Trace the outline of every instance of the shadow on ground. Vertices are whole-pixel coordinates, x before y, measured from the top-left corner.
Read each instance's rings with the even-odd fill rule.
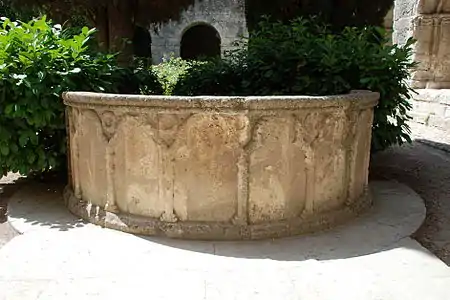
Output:
[[[212,242],[177,240],[162,238],[135,236],[108,230],[104,233],[105,238],[117,236],[121,237],[118,241],[136,243],[136,239],[141,240],[143,250],[149,246],[165,251],[181,250],[235,258],[264,259],[283,261],[300,261],[312,259],[320,260],[341,259],[362,256],[395,249],[399,247],[416,247],[416,244],[408,244],[410,234],[419,227],[423,220],[424,208],[420,198],[408,187],[389,182],[373,182],[371,186],[377,198],[385,199],[377,202],[372,209],[357,219],[348,222],[331,230],[310,235],[282,239],[255,241],[223,242]],[[62,200],[62,185],[57,185],[50,188],[48,184],[36,183],[27,183],[27,188],[17,192],[12,198],[10,223],[16,228],[25,228],[24,232],[35,230],[46,230],[67,231],[77,233],[77,229],[86,230],[84,222],[69,213]],[[415,205],[407,204],[408,200]],[[401,246],[397,243],[407,243]]]
[[[371,163],[371,179],[395,180],[404,184],[410,187],[421,196],[425,203],[427,210],[426,220],[413,237],[440,258],[447,264],[450,265],[450,157],[450,145],[445,143],[432,141],[425,139],[417,139],[411,145],[407,145],[400,147],[394,147],[386,151],[375,155]]]
[[[15,193],[26,180],[22,177],[16,174],[8,174],[8,175],[0,179],[0,224],[7,222],[7,213],[8,201],[11,196]]]
[[[9,205],[8,215],[10,216],[10,221],[15,228],[14,222],[21,222],[27,227],[55,229],[61,231],[67,231],[71,229],[83,227],[86,223],[80,219],[70,214],[66,208],[62,196],[65,185],[64,181],[58,180],[50,181],[46,180],[26,179],[21,184],[21,188],[16,189],[14,195],[10,197],[11,201],[15,201],[17,205]],[[14,209],[23,202],[27,202],[24,209]]]
[[[446,143],[433,141],[426,139],[416,139],[415,142],[430,146],[430,147],[450,153],[450,145]]]
[[[410,188],[393,182],[372,182],[371,186],[375,199],[375,203],[371,210],[367,212],[359,218],[355,219],[330,230],[314,234],[288,238],[271,240],[228,242],[198,242],[149,237],[140,237],[144,240],[174,248],[213,254],[221,256],[252,259],[267,259],[281,261],[299,261],[312,259],[321,260],[343,259],[363,256],[396,249],[400,247],[405,247],[421,251],[429,255],[427,251],[408,238],[422,223],[425,213],[422,201]]]
[[[272,241],[251,241],[229,242],[206,242],[176,241],[160,238],[140,237],[150,242],[173,248],[189,251],[239,259],[254,259],[259,260],[264,259],[278,261],[299,261],[315,260],[319,261],[336,260],[361,257],[389,251],[395,251],[400,248],[404,248],[422,253],[433,257],[433,254],[427,251],[418,244],[407,238],[392,241],[379,239],[374,239],[367,231],[368,237],[356,237],[352,239],[343,238],[343,240],[334,239],[329,237],[329,234],[322,233],[312,236],[303,236],[280,239]]]

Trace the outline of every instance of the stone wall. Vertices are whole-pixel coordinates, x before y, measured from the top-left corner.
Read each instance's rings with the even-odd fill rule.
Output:
[[[197,24],[207,24],[213,26],[219,34],[221,39],[222,51],[226,51],[227,49],[231,49],[233,42],[241,37],[248,35],[245,14],[245,6],[243,0],[208,0],[198,1],[182,13],[180,19],[171,21],[156,28],[151,28],[152,40],[152,55],[154,63],[158,63],[162,61],[163,57],[171,55],[179,56],[181,39],[186,30]]]
[[[416,89],[412,102],[413,106],[412,114],[414,122],[450,131],[450,48],[450,1],[442,0],[396,0],[393,18],[394,25],[393,42],[402,45],[411,37],[417,41],[414,46],[413,59],[418,63],[418,67],[412,74],[411,86]]]
[[[412,116],[414,121],[421,124],[450,131],[450,90],[440,90],[423,89],[419,90],[416,90],[418,94],[414,96]]]
[[[436,89],[446,89],[450,88],[450,1],[442,0],[397,0],[394,12],[394,34],[393,39],[395,43],[404,44],[409,37],[413,37],[417,42],[414,47],[414,60],[419,63],[417,70],[413,73],[412,80],[412,87],[419,89],[427,88]]]

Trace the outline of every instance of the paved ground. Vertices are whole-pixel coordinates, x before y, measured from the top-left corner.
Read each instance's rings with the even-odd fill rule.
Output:
[[[61,185],[29,184],[13,196],[14,204],[10,207],[13,226],[26,234],[20,235],[7,223],[2,223],[2,206],[16,189],[11,185],[3,186],[15,179],[14,174],[0,180],[0,300],[57,299],[121,299],[132,296],[139,298],[145,295],[155,299],[370,299],[435,300],[450,299],[450,269],[409,237],[419,225],[420,207],[399,199],[419,199],[405,189],[389,185],[375,191],[386,190],[390,195],[373,213],[354,223],[327,233],[308,237],[251,243],[191,243],[137,237],[85,224],[67,213],[61,203]],[[413,237],[449,265],[450,257],[450,135],[414,124],[414,137],[423,140],[408,146],[394,148],[374,156],[371,175],[374,179],[389,179],[407,184],[424,199],[427,209],[426,221]],[[415,207],[415,213],[401,207],[409,204]],[[426,145],[432,144],[449,152],[438,150]],[[381,219],[382,211],[391,213]],[[397,202],[397,207],[387,207]]]
[[[53,186],[34,184],[13,194],[10,209],[10,223],[23,234],[15,238],[0,250],[0,300],[125,299],[262,299],[293,299],[312,300],[345,299],[378,300],[382,299],[423,300],[450,299],[450,269],[441,261],[409,237],[420,225],[425,217],[425,208],[421,198],[406,186],[387,182],[372,182],[375,204],[372,210],[360,218],[330,231],[307,236],[269,241],[245,242],[198,242],[139,237],[84,223],[69,214],[63,205],[59,191]]]
[[[6,215],[7,207],[7,202],[10,197],[17,189],[18,185],[12,184],[17,181],[20,177],[16,174],[10,174],[0,179],[0,248],[2,247],[9,241],[14,237],[18,235],[18,234],[10,225],[7,221]]]
[[[398,147],[376,155],[372,162],[371,177],[380,179],[397,180],[411,187],[424,199],[427,209],[427,220],[414,237],[422,244],[443,260],[450,266],[450,153],[438,150],[426,145],[431,142],[435,146],[442,147],[450,152],[450,135],[439,130],[419,125],[413,123],[414,138],[422,140],[409,146]],[[8,241],[17,234],[5,221],[2,213],[7,200],[17,187],[10,184],[19,178],[14,173],[0,180],[0,248]]]
[[[61,191],[63,182],[66,180],[57,175],[46,175],[37,177],[29,178],[24,178],[17,174],[13,173],[9,173],[8,175],[0,179],[0,249],[8,242],[16,236],[20,235],[7,221],[7,217],[6,213],[9,200],[14,193],[22,188],[28,188],[32,183],[37,182],[44,182],[49,183],[46,189],[59,189]]]
[[[418,241],[450,266],[450,135],[437,129],[427,128],[416,124],[412,129],[417,140],[421,141],[408,146],[397,147],[376,155],[372,162],[371,176],[380,179],[396,180],[409,186],[424,199],[427,209],[427,217],[422,227],[414,236]],[[441,148],[447,151],[438,150],[427,145],[430,144]]]
[[[5,222],[5,223],[0,224],[0,248],[1,248],[8,242],[17,235],[17,232],[11,227],[9,223]]]

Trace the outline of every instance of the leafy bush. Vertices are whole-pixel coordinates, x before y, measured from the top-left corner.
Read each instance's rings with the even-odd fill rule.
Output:
[[[114,55],[110,55],[93,53],[87,45],[94,32],[85,27],[76,35],[64,33],[60,25],[52,25],[43,17],[26,23],[14,22],[4,18],[0,24],[0,142],[0,166],[3,173],[10,171],[27,174],[31,171],[44,171],[66,167],[66,138],[64,108],[60,95],[65,91],[119,92],[120,86],[127,86],[122,82],[129,77],[130,70],[125,70],[117,67]],[[142,80],[148,80],[148,73],[144,79],[135,72],[137,87],[133,92],[147,89],[148,84],[142,84]]]
[[[172,56],[173,57],[165,57],[162,63],[152,66],[152,69],[155,73],[163,89],[163,93],[166,95],[171,95],[175,86],[178,81],[179,77],[186,73],[188,69],[192,66],[199,66],[203,64],[202,62],[191,61],[187,61],[180,58],[176,58]]]
[[[129,94],[135,94],[150,95],[163,94],[163,88],[156,74],[153,70],[148,68],[145,63],[142,59],[135,59],[134,63],[129,67],[122,71],[122,79],[118,89],[120,93]]]
[[[0,16],[4,17],[5,16],[6,16],[12,20],[30,20],[35,16],[41,15],[39,11],[32,7],[30,7],[15,5],[14,0],[0,0]]]
[[[288,24],[264,21],[259,24],[259,29],[251,33],[251,39],[225,55],[224,59],[193,67],[182,74],[173,91],[177,95],[326,95],[347,93],[353,89],[367,89],[381,93],[380,102],[375,111],[372,150],[381,150],[393,144],[400,144],[409,140],[408,112],[411,107],[409,102],[411,90],[406,82],[410,69],[415,65],[410,61],[412,40],[405,47],[385,44],[384,32],[374,26],[362,29],[346,28],[341,33],[333,33],[328,27],[313,20],[297,19]]]

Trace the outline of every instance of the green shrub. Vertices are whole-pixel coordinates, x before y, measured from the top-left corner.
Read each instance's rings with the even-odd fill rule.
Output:
[[[39,11],[32,7],[20,6],[15,3],[13,3],[13,0],[1,0],[0,3],[0,16],[3,17],[7,17],[12,20],[30,20],[34,17],[40,15]]]
[[[118,89],[120,93],[129,94],[154,95],[159,95],[163,94],[163,87],[160,82],[155,72],[147,67],[143,59],[135,59],[134,63],[129,67],[122,71],[122,79]]]
[[[94,31],[84,27],[77,35],[64,33],[60,25],[51,25],[44,17],[27,23],[13,22],[3,17],[0,26],[0,166],[3,173],[10,171],[27,174],[31,171],[41,171],[54,170],[66,167],[66,139],[64,106],[60,95],[65,91],[119,92],[120,87],[127,86],[124,81],[129,79],[130,70],[125,70],[117,67],[114,55],[110,55],[93,53],[87,46]],[[144,79],[140,74],[131,79],[137,87],[129,91],[138,93],[145,90],[149,85],[143,84],[142,80],[149,81],[147,73]]]
[[[191,66],[199,66],[203,64],[202,62],[191,61],[187,61],[180,58],[176,58],[172,56],[173,57],[165,57],[162,63],[152,66],[152,69],[155,73],[163,89],[163,93],[166,95],[171,95],[175,86],[178,81],[179,77],[186,73]]]
[[[411,42],[403,47],[385,43],[384,32],[374,26],[362,29],[346,28],[340,33],[333,33],[328,27],[313,20],[297,19],[287,24],[265,21],[260,23],[258,30],[252,32],[250,41],[246,41],[235,50],[226,54],[224,59],[193,67],[182,74],[173,91],[177,95],[326,95],[347,93],[353,89],[367,89],[381,93],[380,102],[375,111],[372,150],[381,150],[393,144],[400,144],[409,140],[408,112],[411,107],[409,102],[411,90],[406,81],[414,65],[411,61]]]

